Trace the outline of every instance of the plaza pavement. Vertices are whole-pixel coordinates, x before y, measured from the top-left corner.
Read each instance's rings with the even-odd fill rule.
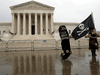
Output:
[[[70,57],[66,60],[65,61],[61,60],[59,56],[60,56],[61,50],[49,50],[45,51],[47,50],[41,51],[42,50],[34,51],[20,51],[4,52],[0,52],[0,75],[100,75],[100,51],[97,51],[97,55],[96,57],[92,57],[91,54],[90,50],[86,49],[72,49],[73,53]]]

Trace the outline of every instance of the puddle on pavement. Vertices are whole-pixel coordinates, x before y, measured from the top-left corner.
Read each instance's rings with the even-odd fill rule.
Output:
[[[32,74],[37,75],[100,75],[100,51],[97,52],[97,56],[96,57],[92,57],[91,54],[91,52],[87,49],[88,50],[84,49],[72,49],[73,53],[68,59],[64,61],[65,60],[60,59],[60,56],[59,58],[61,51],[62,50],[57,50],[41,51],[27,51],[11,52],[0,52],[0,75],[34,75]]]

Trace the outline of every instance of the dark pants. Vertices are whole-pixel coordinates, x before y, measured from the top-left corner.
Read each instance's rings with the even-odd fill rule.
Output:
[[[96,54],[96,49],[91,49],[92,56]]]

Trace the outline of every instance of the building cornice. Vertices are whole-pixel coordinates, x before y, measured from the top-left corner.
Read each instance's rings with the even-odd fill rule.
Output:
[[[68,22],[54,22],[54,25],[76,25],[76,26],[80,23]]]
[[[32,10],[36,9],[34,10],[38,9],[36,10],[41,9],[44,10],[42,9],[46,10],[48,9],[49,10],[54,10],[56,8],[45,4],[44,4],[34,1],[28,1],[30,2],[26,2],[21,4],[15,5],[10,7],[11,10],[25,10],[25,9],[29,10],[33,9]]]
[[[10,22],[0,22],[0,26],[11,26],[12,23]]]

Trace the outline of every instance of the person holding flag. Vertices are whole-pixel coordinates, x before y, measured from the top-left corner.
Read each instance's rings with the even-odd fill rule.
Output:
[[[97,37],[100,37],[100,34],[99,36],[96,32],[96,29],[90,28],[90,31],[88,35],[89,39],[89,49],[91,50],[92,56],[97,56],[96,52],[96,48],[98,51],[98,44]]]
[[[88,18],[87,18],[76,27],[73,31],[71,35],[72,35],[75,40],[76,40],[83,37],[87,34],[89,33],[88,37],[90,38],[89,41],[89,49],[91,49],[92,55],[92,56],[96,56],[95,52],[97,48],[98,49],[99,48],[94,46],[98,46],[97,37],[100,37],[96,32],[95,30],[95,26],[93,20],[92,13],[91,13]]]

